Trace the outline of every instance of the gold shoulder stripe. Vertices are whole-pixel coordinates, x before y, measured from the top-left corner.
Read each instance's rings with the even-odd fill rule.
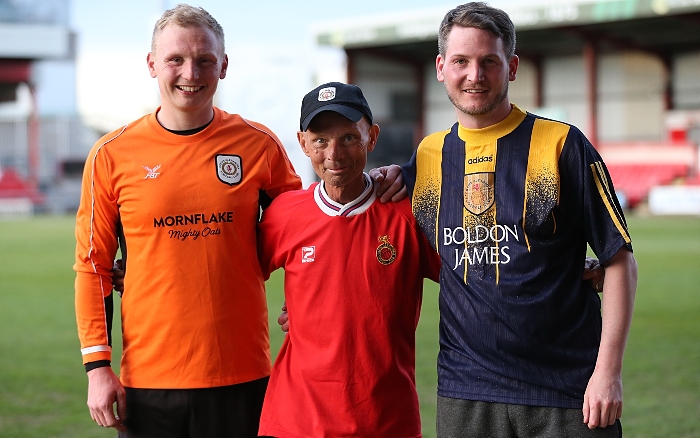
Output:
[[[568,134],[570,129],[569,125],[559,122],[542,119],[536,119],[533,126],[531,135],[526,174],[525,189],[525,194],[523,202],[523,230],[527,230],[527,220],[528,214],[542,214],[548,210],[544,209],[541,213],[537,211],[540,206],[547,204],[558,205],[560,197],[560,179],[558,163]],[[531,249],[527,232],[524,232],[525,241],[529,251]]]
[[[611,202],[613,196],[611,190],[611,185],[605,173],[601,162],[597,161],[590,165],[595,183],[598,190],[599,194],[607,209],[609,214],[615,225],[627,244],[631,243],[631,238],[623,221],[621,212],[617,211],[617,206]]]
[[[417,163],[417,172],[412,203],[414,213],[417,217],[430,215],[435,227],[435,246],[439,247],[438,217],[440,206],[440,189],[442,185],[442,176],[441,172],[442,164],[442,149],[445,137],[449,134],[450,130],[446,130],[431,134],[423,139],[418,147],[416,159]],[[417,210],[424,210],[418,214]]]

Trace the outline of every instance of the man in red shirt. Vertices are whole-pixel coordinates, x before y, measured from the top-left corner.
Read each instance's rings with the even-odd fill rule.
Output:
[[[395,203],[382,204],[376,197],[373,183],[363,170],[379,134],[379,127],[372,123],[372,114],[360,88],[332,81],[313,90],[304,97],[298,141],[322,181],[303,191],[289,191],[277,197],[265,211],[258,229],[258,252],[264,276],[279,268],[285,268],[285,299],[293,328],[286,337],[273,368],[261,415],[260,434],[281,437],[314,436],[391,437],[420,437],[421,431],[418,398],[415,386],[415,333],[420,311],[424,278],[437,279],[439,260],[413,217],[408,199]]]

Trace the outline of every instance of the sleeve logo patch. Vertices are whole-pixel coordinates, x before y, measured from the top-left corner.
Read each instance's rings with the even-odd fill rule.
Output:
[[[314,262],[315,260],[315,246],[311,246],[307,247],[302,247],[301,252],[302,259],[301,262],[303,263],[307,263]]]
[[[216,166],[218,179],[224,183],[232,186],[241,182],[242,178],[242,166],[241,157],[236,155],[224,155],[220,154],[216,156]]]

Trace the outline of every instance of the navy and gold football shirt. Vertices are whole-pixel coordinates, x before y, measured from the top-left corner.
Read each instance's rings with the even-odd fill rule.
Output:
[[[496,402],[572,408],[581,408],[585,388],[594,368],[601,334],[600,298],[581,280],[587,243],[603,263],[624,246],[632,247],[624,217],[607,171],[599,155],[578,128],[563,123],[541,118],[514,107],[509,116],[498,124],[482,129],[467,129],[456,123],[450,130],[426,136],[404,171],[415,217],[441,257],[440,298],[440,351],[438,361],[438,392],[440,396]]]

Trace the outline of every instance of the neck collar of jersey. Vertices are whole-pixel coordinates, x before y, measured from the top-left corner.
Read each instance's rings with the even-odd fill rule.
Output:
[[[365,189],[356,199],[346,204],[341,204],[331,199],[326,192],[323,180],[314,188],[314,198],[320,210],[329,216],[343,216],[348,217],[360,214],[366,211],[372,204],[375,200],[376,196],[373,184],[369,176],[365,173],[363,173],[365,184]]]
[[[459,124],[458,135],[462,140],[469,144],[484,144],[491,143],[515,130],[526,117],[526,113],[512,103],[512,110],[506,118],[497,124],[485,128],[475,129],[468,129]]]
[[[155,111],[147,116],[149,125],[153,127],[161,138],[167,139],[168,142],[175,144],[192,144],[210,138],[213,132],[210,128],[219,126],[223,117],[222,111],[216,107],[213,107],[214,115],[211,121],[204,128],[197,132],[189,135],[182,135],[173,132],[162,126],[156,116],[162,107],[158,107]]]

